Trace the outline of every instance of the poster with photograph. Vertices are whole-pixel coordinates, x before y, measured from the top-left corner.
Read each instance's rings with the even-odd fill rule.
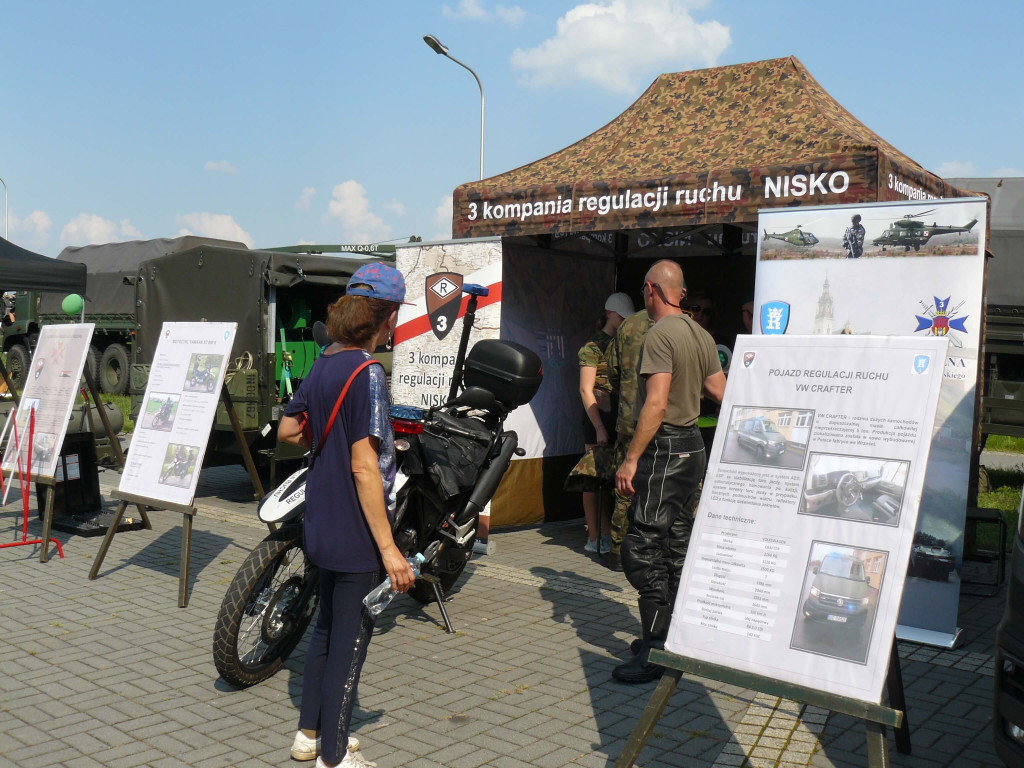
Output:
[[[984,197],[762,211],[760,215],[753,330],[762,334],[899,335],[948,339],[938,415],[944,427],[934,435],[914,546],[934,548],[956,564],[940,582],[911,569],[898,631],[898,637],[950,648],[956,643],[959,584],[957,565],[961,564],[971,458],[971,441],[983,313],[982,300],[987,209]]]
[[[42,327],[32,358],[19,408],[9,429],[7,446],[2,465],[3,471],[29,471],[30,430],[31,434],[31,475],[53,477],[59,460],[59,455],[76,397],[80,389],[83,370],[94,328],[94,323],[79,324],[62,324]]]
[[[186,505],[192,502],[231,352],[236,329],[236,323],[164,323],[154,356],[144,397],[119,488],[122,491],[169,503]]]
[[[943,338],[863,336],[739,336],[665,648],[678,654],[865,701],[880,701],[915,528],[932,436],[941,426],[935,417],[948,341]]]

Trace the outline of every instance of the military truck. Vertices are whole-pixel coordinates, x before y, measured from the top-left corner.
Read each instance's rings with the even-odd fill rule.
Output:
[[[326,319],[327,306],[342,295],[351,274],[369,259],[394,263],[394,246],[383,246],[358,255],[342,249],[357,250],[356,246],[308,246],[268,250],[253,250],[206,243],[142,261],[133,276],[136,308],[129,389],[133,415],[139,413],[162,323],[203,321],[236,322],[238,326],[225,385],[233,401],[245,441],[259,469],[273,473],[278,462],[296,460],[300,452],[276,441],[276,425],[291,394],[310,370],[320,349],[313,338],[313,323]],[[223,402],[218,409],[204,465],[239,464],[243,454]],[[379,351],[384,365],[390,370],[390,353]],[[324,251],[338,251],[339,255],[327,255]]]
[[[243,249],[247,247],[239,242],[191,236],[65,248],[57,260],[84,263],[87,267],[87,287],[83,314],[68,315],[62,310],[63,294],[18,291],[14,304],[15,321],[4,329],[2,346],[14,385],[20,390],[23,386],[41,326],[65,323],[90,322],[96,325],[86,364],[103,392],[109,394],[123,394],[128,387],[131,351],[136,321],[135,278],[139,263],[166,254],[190,249],[202,244]]]

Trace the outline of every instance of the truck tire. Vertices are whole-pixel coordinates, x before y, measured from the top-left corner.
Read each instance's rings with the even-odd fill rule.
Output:
[[[85,365],[84,370],[95,384],[99,387],[99,379],[98,379],[102,354],[95,344],[90,344],[85,360]]]
[[[19,392],[24,389],[30,365],[30,356],[26,347],[21,344],[15,344],[8,350],[6,359],[7,361],[6,365],[8,373],[13,385]]]
[[[124,394],[127,388],[129,376],[129,358],[127,349],[123,344],[115,343],[107,347],[102,356],[99,367],[100,371],[99,377],[101,390],[105,393],[117,395]]]

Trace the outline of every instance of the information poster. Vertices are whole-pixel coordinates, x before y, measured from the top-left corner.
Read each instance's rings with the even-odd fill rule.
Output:
[[[947,346],[944,338],[779,336],[739,336],[666,646],[672,652],[864,701],[880,702],[921,498]]]
[[[933,556],[911,562],[898,637],[948,648],[956,644],[959,577],[971,458],[971,440],[983,313],[984,243],[987,211],[985,198],[973,198],[760,212],[755,304],[755,331],[765,334],[898,335],[947,338],[949,353],[944,362],[938,417],[943,427],[933,437],[915,545]]]
[[[137,421],[120,486],[121,491],[169,503],[187,505],[192,502],[231,352],[236,329],[236,323],[164,323],[151,366],[147,388]]]
[[[79,391],[86,357],[94,329],[93,323],[42,326],[31,362],[18,411],[8,433],[7,447],[2,464],[3,471],[29,471],[29,436],[32,429],[31,452],[31,475],[36,476],[54,477],[62,444],[65,436],[76,396]],[[31,415],[34,410],[34,430]]]

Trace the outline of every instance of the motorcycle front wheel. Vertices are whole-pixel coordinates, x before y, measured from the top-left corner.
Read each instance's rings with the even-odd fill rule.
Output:
[[[216,668],[225,681],[237,687],[249,687],[274,675],[301,639],[317,608],[319,595],[317,570],[307,559],[301,545],[301,526],[288,525],[265,538],[245,559],[227,590],[218,615],[214,633],[213,654]]]

